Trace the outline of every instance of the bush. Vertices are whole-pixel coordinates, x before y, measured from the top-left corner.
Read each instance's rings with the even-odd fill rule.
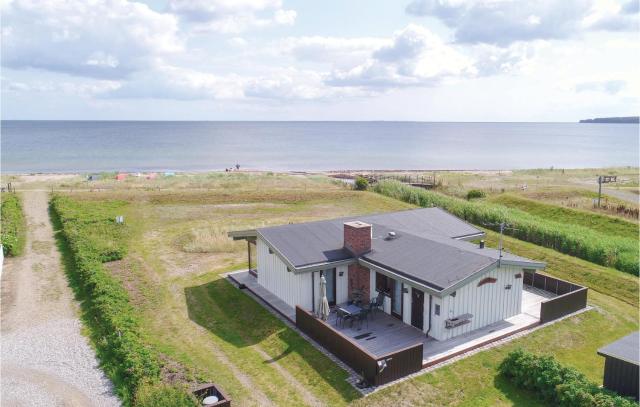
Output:
[[[583,226],[554,222],[541,217],[531,215],[524,211],[484,201],[472,202],[409,186],[393,181],[384,181],[375,185],[374,191],[413,204],[424,207],[438,206],[469,222],[498,231],[500,222],[506,222],[510,227],[505,230],[505,234],[542,246],[598,264],[611,267],[635,275],[639,274],[638,251],[638,240],[613,236],[603,235]]]
[[[23,251],[25,243],[25,222],[20,199],[16,193],[3,193],[1,197],[1,206],[0,210],[1,224],[1,241],[3,248],[4,255],[11,256],[19,256]]]
[[[486,193],[484,191],[475,189],[473,189],[468,191],[466,196],[467,198],[467,200],[482,198],[486,197]]]
[[[354,188],[361,191],[363,190],[367,190],[369,185],[368,181],[366,178],[362,177],[357,177],[354,184]]]
[[[62,227],[62,234],[68,244],[74,265],[72,278],[82,293],[87,311],[92,316],[88,319],[94,335],[102,367],[111,378],[125,404],[132,405],[134,399],[151,400],[149,394],[163,394],[165,400],[178,400],[177,389],[169,390],[158,384],[160,379],[160,362],[157,354],[145,341],[141,331],[139,318],[129,301],[129,296],[122,284],[109,273],[103,265],[103,262],[120,259],[125,255],[128,232],[126,226],[115,222],[115,217],[124,208],[125,202],[79,202],[60,195],[53,197],[51,203],[52,212],[58,219]],[[139,390],[144,392],[138,396]]]
[[[563,366],[551,356],[540,356],[518,349],[509,353],[499,366],[500,373],[506,377],[517,386],[537,393],[544,402],[554,405],[572,407],[606,406],[627,407],[637,406],[636,403],[607,390],[603,389],[588,381],[584,375],[575,369]]]

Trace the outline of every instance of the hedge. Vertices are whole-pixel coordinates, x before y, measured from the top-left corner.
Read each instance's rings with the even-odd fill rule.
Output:
[[[185,393],[182,389],[168,387],[160,383],[160,366],[159,357],[153,349],[145,343],[138,316],[130,303],[128,294],[121,282],[112,276],[103,265],[104,262],[123,258],[126,252],[127,226],[115,223],[115,215],[126,203],[115,201],[106,203],[102,202],[79,202],[64,196],[57,195],[52,198],[51,207],[54,214],[61,223],[63,236],[68,244],[72,256],[74,279],[81,290],[90,316],[89,321],[97,338],[96,343],[103,368],[115,383],[119,395],[127,405],[141,405],[148,405],[149,394],[166,397],[170,400],[176,399],[178,393]],[[182,394],[185,400],[189,398],[189,394]]]
[[[524,211],[488,202],[467,201],[462,199],[451,197],[435,192],[408,186],[395,181],[384,181],[374,185],[375,192],[423,207],[440,207],[459,217],[477,225],[498,231],[500,222],[506,222],[509,226],[504,233],[519,239],[556,250],[601,265],[608,266],[638,276],[639,270],[638,241],[634,239],[602,235],[586,227],[550,221],[540,217],[531,215]]]
[[[1,243],[3,247],[3,253],[7,256],[19,256],[23,251],[25,243],[26,232],[24,216],[20,199],[18,195],[14,193],[3,193],[1,197],[1,206],[0,210],[1,224]]]
[[[636,402],[620,396],[613,392],[604,389],[591,382],[581,373],[575,369],[561,365],[551,356],[540,356],[518,349],[509,353],[499,366],[500,373],[509,379],[512,383],[521,388],[537,393],[542,400],[546,403],[563,407],[638,407]]]

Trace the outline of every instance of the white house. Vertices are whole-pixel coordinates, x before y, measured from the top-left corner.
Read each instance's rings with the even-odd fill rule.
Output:
[[[271,227],[247,231],[231,232],[230,236],[255,242],[257,255],[257,283],[292,307],[299,306],[309,311],[316,311],[320,300],[319,288],[320,274],[327,280],[327,295],[330,305],[345,303],[359,293],[365,303],[383,293],[385,312],[420,330],[433,339],[445,340],[508,318],[521,313],[524,270],[533,271],[544,268],[545,264],[467,242],[485,236],[482,231],[439,208],[429,208]]]

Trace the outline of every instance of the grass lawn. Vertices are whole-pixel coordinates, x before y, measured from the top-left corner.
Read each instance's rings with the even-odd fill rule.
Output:
[[[522,210],[533,215],[552,221],[583,226],[607,235],[638,239],[639,228],[637,222],[628,221],[620,218],[597,214],[579,210],[561,207],[524,198],[511,194],[500,194],[487,199],[491,202]]]
[[[77,199],[98,201],[118,199],[128,202],[122,211],[131,233],[128,255],[122,260],[106,264],[110,271],[122,281],[136,310],[142,315],[142,327],[148,340],[166,358],[163,375],[167,381],[214,381],[229,393],[237,405],[312,405],[318,403],[329,405],[446,405],[540,405],[532,395],[515,388],[496,374],[498,364],[510,349],[521,346],[529,350],[553,354],[562,362],[577,368],[595,382],[602,380],[603,359],[595,354],[597,348],[638,328],[637,312],[638,278],[514,239],[507,239],[505,247],[514,253],[548,261],[548,273],[591,286],[589,301],[596,309],[545,328],[500,347],[479,353],[448,366],[389,387],[363,399],[346,381],[346,373],[257,303],[222,278],[222,273],[246,266],[246,243],[231,243],[197,232],[212,228],[223,233],[229,230],[350,215],[404,209],[411,205],[373,193],[349,191],[343,185],[321,178],[268,175],[217,174],[193,180],[176,180],[173,187],[158,190],[139,188],[133,183],[98,192],[73,192]],[[488,234],[488,244],[495,244],[495,234]]]
[[[201,235],[192,231],[213,228],[223,231],[259,226],[409,208],[406,204],[368,192],[356,192],[323,178],[304,179],[293,177],[268,176],[223,175],[210,179],[207,188],[151,191],[119,189],[102,192],[77,192],[72,195],[79,199],[101,200],[117,198],[129,202],[123,213],[132,233],[128,255],[124,260],[108,264],[109,269],[119,277],[131,295],[132,301],[143,317],[142,324],[150,342],[165,355],[168,367],[164,373],[167,380],[194,381],[213,381],[220,384],[239,405],[313,405],[321,401],[329,405],[346,405],[360,396],[345,380],[348,374],[253,300],[232,286],[220,274],[246,266],[246,244],[240,242],[230,245],[214,239],[200,242],[201,252],[186,251],[185,246],[190,239],[199,239]]]

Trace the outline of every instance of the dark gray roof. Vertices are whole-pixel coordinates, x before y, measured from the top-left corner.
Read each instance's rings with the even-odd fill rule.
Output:
[[[598,354],[603,356],[612,357],[630,363],[637,365],[640,365],[640,332],[636,331],[598,350]]]
[[[376,224],[398,231],[403,231],[418,236],[426,236],[441,235],[447,238],[460,238],[482,234],[482,231],[441,209],[437,208],[426,208],[371,215],[357,216],[320,221],[277,226],[257,229],[261,236],[273,246],[296,267],[301,267],[314,264],[344,260],[353,257],[343,249],[343,226],[344,222],[359,220],[367,223]]]
[[[422,238],[405,232],[396,232],[396,237],[390,240],[387,236],[390,230],[379,225],[373,224],[374,234],[371,252],[364,254],[362,258],[384,268],[440,291],[478,271],[486,268],[497,262],[494,259],[449,245],[442,243],[437,240]],[[473,245],[467,242],[462,242],[468,245]]]
[[[345,222],[357,220],[372,224],[373,239],[371,252],[364,254],[361,259],[434,289],[441,291],[483,270],[493,267],[498,262],[499,252],[490,248],[481,249],[476,245],[458,239],[471,236],[483,235],[482,231],[438,208],[429,208],[374,215],[352,217],[263,228],[257,230],[258,234],[296,269],[319,264],[353,259],[352,254],[343,248],[343,228]],[[542,268],[544,264],[510,254],[503,250],[502,261],[527,267]],[[385,239],[391,231],[396,233],[395,239]]]

